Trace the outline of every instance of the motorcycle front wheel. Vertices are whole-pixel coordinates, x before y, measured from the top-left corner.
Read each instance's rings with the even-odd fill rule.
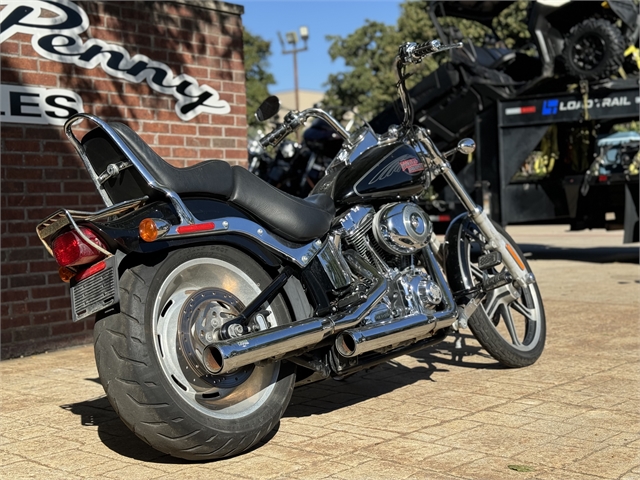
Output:
[[[536,282],[523,288],[509,284],[490,291],[468,321],[469,327],[478,341],[487,352],[500,363],[508,367],[523,367],[533,364],[541,355],[544,349],[546,334],[546,322],[542,299]],[[501,272],[506,267],[502,264],[484,271],[480,270],[477,263],[484,250],[487,241],[471,218],[467,217],[451,225],[446,264],[447,276],[454,292],[470,289],[487,279]],[[498,225],[494,224],[499,233],[511,245],[530,274],[531,269],[521,250],[507,232]]]
[[[95,355],[100,378],[111,404],[125,424],[140,438],[158,450],[187,460],[208,460],[231,456],[249,449],[275,427],[289,402],[295,381],[295,371],[288,362],[263,362],[245,367],[225,375],[210,375],[203,366],[202,355],[205,345],[219,338],[220,326],[239,314],[271,281],[270,276],[252,259],[238,250],[225,246],[201,246],[171,252],[163,259],[138,265],[125,271],[120,280],[120,311],[98,319],[94,329]],[[277,297],[259,319],[261,323],[252,326],[255,331],[291,322],[283,298]]]

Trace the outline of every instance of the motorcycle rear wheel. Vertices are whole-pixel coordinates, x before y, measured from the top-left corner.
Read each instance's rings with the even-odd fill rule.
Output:
[[[266,362],[241,368],[228,375],[209,375],[203,367],[202,352],[204,345],[217,337],[221,325],[237,315],[272,279],[251,257],[230,247],[222,246],[201,246],[174,251],[154,265],[138,265],[124,272],[120,281],[120,311],[97,320],[94,330],[95,354],[101,382],[113,407],[123,421],[136,435],[159,451],[187,460],[209,460],[231,456],[249,449],[275,427],[289,402],[295,381],[295,371],[288,362]],[[283,298],[278,297],[269,306],[264,325],[256,325],[256,329],[264,329],[291,321]]]
[[[468,321],[469,327],[478,341],[489,354],[504,366],[517,368],[531,365],[536,362],[543,352],[546,338],[546,320],[542,299],[536,282],[524,288],[507,285],[490,291]],[[455,230],[450,239],[447,261],[447,274],[453,291],[459,291],[471,288],[480,283],[485,279],[501,272],[504,268],[503,263],[484,272],[477,267],[477,259],[482,253],[482,247],[486,244],[486,240],[476,224],[468,217],[452,226]],[[530,274],[531,269],[522,251],[508,233],[498,225],[494,224],[497,230],[514,249]]]

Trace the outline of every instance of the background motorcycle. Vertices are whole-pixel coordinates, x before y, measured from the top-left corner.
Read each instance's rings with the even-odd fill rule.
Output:
[[[534,363],[543,351],[546,331],[543,303],[528,263],[514,241],[475,205],[449,167],[446,156],[437,149],[425,129],[414,126],[410,100],[404,84],[407,66],[419,63],[427,55],[454,47],[435,42],[402,44],[396,60],[399,93],[405,112],[403,123],[378,136],[366,125],[350,134],[330,115],[318,107],[287,114],[284,123],[261,140],[262,146],[276,146],[311,117],[323,119],[341,138],[344,145],[306,200],[283,193],[242,168],[218,160],[178,170],[162,160],[137,134],[123,124],[106,122],[84,113],[72,117],[64,127],[108,208],[94,213],[60,210],[38,224],[38,237],[60,265],[61,276],[71,281],[72,312],[75,320],[97,313],[94,331],[96,360],[101,382],[113,407],[127,426],[154,448],[184,459],[200,460],[227,457],[247,450],[274,428],[288,405],[294,385],[351,374],[443,340],[453,329],[469,327],[486,350],[504,366],[521,367]],[[427,214],[413,201],[437,174],[445,178],[469,211],[452,222],[444,245],[437,241]],[[81,119],[89,119],[98,126],[78,141],[71,128]],[[272,96],[257,111],[261,122],[277,112],[279,101]],[[473,150],[473,141],[463,140],[456,150],[467,153]]]

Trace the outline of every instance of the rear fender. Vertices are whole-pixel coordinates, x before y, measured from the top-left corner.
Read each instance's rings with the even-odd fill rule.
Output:
[[[181,223],[172,205],[165,201],[157,201],[149,204],[118,218],[100,222],[91,222],[104,240],[108,242],[110,247],[115,248],[135,257],[142,255],[162,254],[183,247],[214,243],[235,246],[256,259],[268,269],[279,268],[283,263],[283,259],[263,245],[249,237],[233,233],[221,233],[179,237],[175,237],[148,242],[141,240],[139,233],[139,224],[143,219],[150,218],[164,221],[174,225]],[[243,212],[224,202],[212,199],[201,198],[185,199],[186,205],[198,220],[216,221],[216,219],[232,217],[252,220]]]

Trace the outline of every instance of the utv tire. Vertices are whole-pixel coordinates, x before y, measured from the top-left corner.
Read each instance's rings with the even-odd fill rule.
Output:
[[[209,460],[232,456],[251,448],[275,427],[289,402],[295,382],[295,371],[289,362],[266,362],[241,368],[229,375],[217,376],[208,374],[201,365],[202,337],[218,334],[212,326],[205,332],[203,325],[220,325],[235,315],[272,281],[270,276],[250,257],[232,248],[224,246],[201,246],[174,251],[153,265],[138,265],[124,272],[120,280],[120,310],[97,320],[94,330],[95,356],[101,382],[111,404],[122,420],[138,437],[159,451],[188,460]],[[282,297],[277,297],[269,306],[268,324],[259,329],[290,322],[290,317]]]
[[[604,79],[616,72],[623,62],[624,58],[625,42],[622,34],[618,27],[606,20],[590,18],[572,27],[565,41],[563,52],[563,58],[568,73],[581,79],[592,80]]]

